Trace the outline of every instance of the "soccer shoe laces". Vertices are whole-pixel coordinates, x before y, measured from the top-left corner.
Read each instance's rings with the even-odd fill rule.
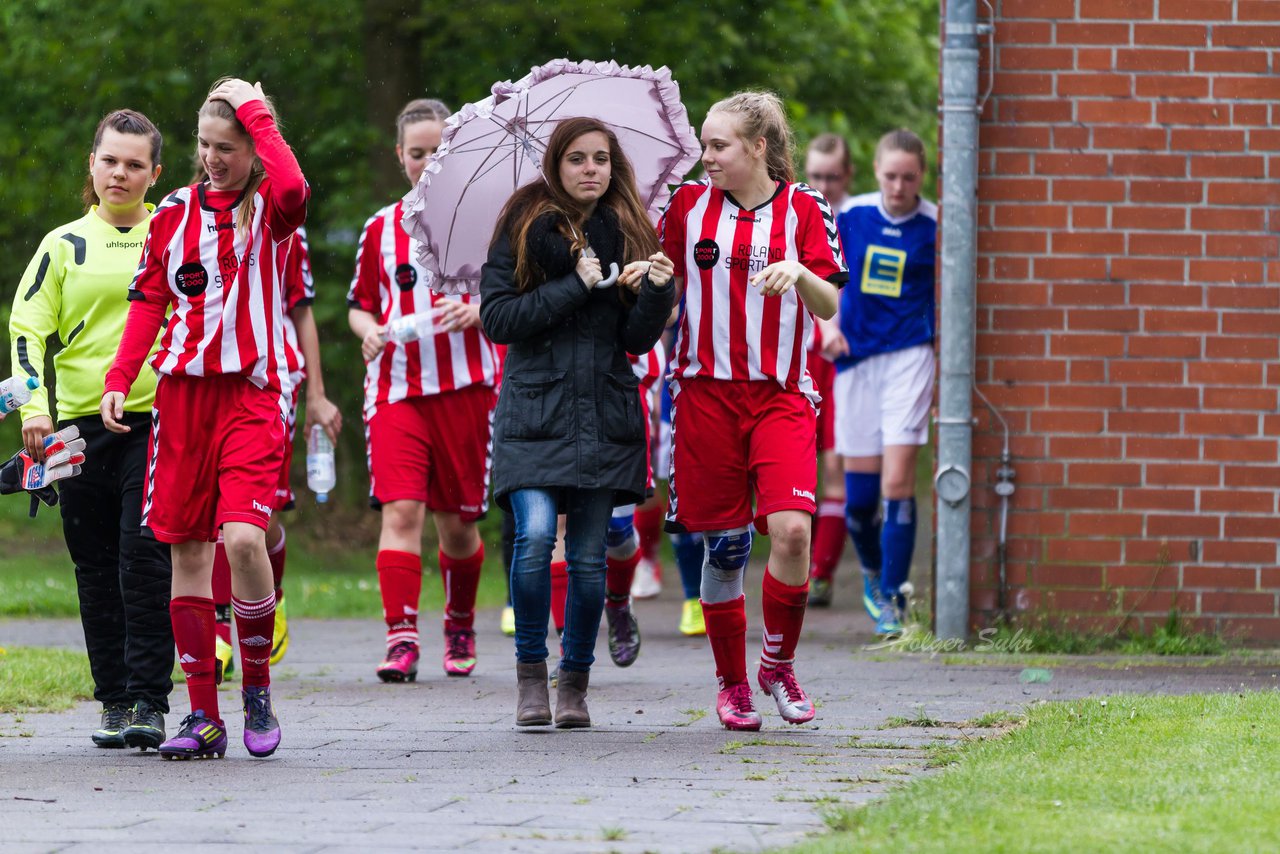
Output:
[[[271,728],[273,724],[269,695],[264,691],[245,691],[245,710],[247,714],[247,728],[257,731]]]
[[[729,688],[729,695],[728,699],[738,713],[743,714],[753,713],[755,711],[751,688],[748,682],[743,682],[735,684]]]
[[[470,638],[470,633],[465,630],[449,631],[446,639],[448,656],[453,659],[465,658],[470,657],[473,653],[469,642]]]
[[[781,685],[789,701],[796,703],[805,701],[807,697],[799,685],[794,673],[793,667],[789,664],[781,664],[774,669],[773,681]]]

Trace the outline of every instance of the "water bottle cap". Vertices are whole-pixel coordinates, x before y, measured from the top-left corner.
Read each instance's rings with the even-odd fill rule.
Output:
[[[328,500],[328,493],[318,493],[316,496],[316,500],[318,504],[326,504]]]
[[[26,387],[30,390],[36,390],[39,386],[39,380],[35,377],[28,377],[26,381]]]

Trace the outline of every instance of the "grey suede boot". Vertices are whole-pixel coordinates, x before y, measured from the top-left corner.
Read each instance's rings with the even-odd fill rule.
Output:
[[[571,671],[561,668],[557,685],[557,700],[555,722],[556,728],[581,728],[590,727],[591,723],[586,703],[586,697],[590,673]]]
[[[518,692],[516,726],[546,726],[552,724],[548,690],[546,661],[532,663],[517,663]]]

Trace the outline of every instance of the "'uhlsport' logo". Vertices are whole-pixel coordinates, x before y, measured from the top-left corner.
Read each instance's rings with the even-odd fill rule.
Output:
[[[174,276],[175,285],[180,292],[188,297],[193,297],[203,292],[208,285],[209,277],[203,266],[195,262],[180,265]]]
[[[720,256],[720,250],[718,244],[712,239],[708,238],[700,241],[694,245],[694,262],[700,269],[709,270],[716,264]]]

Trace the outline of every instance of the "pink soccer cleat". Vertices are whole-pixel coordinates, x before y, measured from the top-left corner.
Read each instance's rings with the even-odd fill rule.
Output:
[[[793,665],[789,662],[784,662],[771,669],[761,664],[758,673],[758,683],[763,692],[771,694],[776,701],[781,718],[792,724],[801,724],[809,722],[815,717],[816,709],[803,690],[799,685],[794,673]]]

